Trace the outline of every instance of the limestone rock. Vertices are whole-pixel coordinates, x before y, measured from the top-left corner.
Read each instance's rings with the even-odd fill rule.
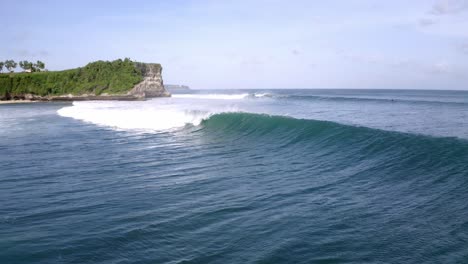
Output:
[[[136,67],[141,70],[143,77],[143,81],[134,86],[132,90],[127,94],[142,98],[161,97],[167,97],[171,96],[169,92],[164,88],[162,76],[162,68],[160,64],[150,63],[135,63]]]

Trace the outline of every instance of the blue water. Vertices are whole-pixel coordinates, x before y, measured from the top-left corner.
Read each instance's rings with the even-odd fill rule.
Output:
[[[89,102],[0,105],[0,263],[468,263],[468,92],[453,91],[331,90],[210,90],[141,102]]]

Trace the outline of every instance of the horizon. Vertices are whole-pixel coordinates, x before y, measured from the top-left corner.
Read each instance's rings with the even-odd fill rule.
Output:
[[[400,1],[384,3],[367,0],[342,2],[312,3],[305,1],[237,1],[233,3],[210,1],[179,1],[151,3],[144,1],[114,1],[67,3],[59,1],[26,1],[19,3],[3,1],[1,14],[8,24],[0,38],[6,47],[0,51],[0,61],[11,59],[15,60],[44,61],[48,70],[61,70],[79,67],[96,60],[111,60],[128,57],[136,61],[162,63],[164,83],[189,85],[192,89],[340,89],[442,90],[465,91],[468,87],[468,0]],[[37,17],[32,24],[30,17]]]
[[[438,91],[451,92],[449,91],[458,92],[456,91],[464,92],[468,92],[468,90],[460,89],[436,89],[438,88],[430,89],[423,89],[401,88],[338,88],[334,87],[328,88],[296,88],[292,87],[286,88],[232,88],[191,88],[189,85],[190,90],[210,90],[214,91],[221,90],[219,91],[233,90],[231,91],[240,90],[345,90],[349,91],[356,90],[370,90],[375,91],[373,90],[382,91],[415,91],[419,92],[430,91]],[[171,83],[166,85],[177,85]]]

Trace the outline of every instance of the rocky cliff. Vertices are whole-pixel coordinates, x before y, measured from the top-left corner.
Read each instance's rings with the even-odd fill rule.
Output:
[[[164,87],[162,76],[162,68],[160,64],[150,63],[138,63],[138,62],[134,64],[141,72],[143,76],[143,81],[134,86],[132,90],[128,92],[128,95],[132,95],[141,98],[164,97],[170,96],[170,94]]]

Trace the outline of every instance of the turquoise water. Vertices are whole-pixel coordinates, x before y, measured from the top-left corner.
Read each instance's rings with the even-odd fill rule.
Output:
[[[0,263],[467,263],[468,256],[468,93],[452,91],[292,90],[199,91],[143,102],[89,102],[0,105]]]

